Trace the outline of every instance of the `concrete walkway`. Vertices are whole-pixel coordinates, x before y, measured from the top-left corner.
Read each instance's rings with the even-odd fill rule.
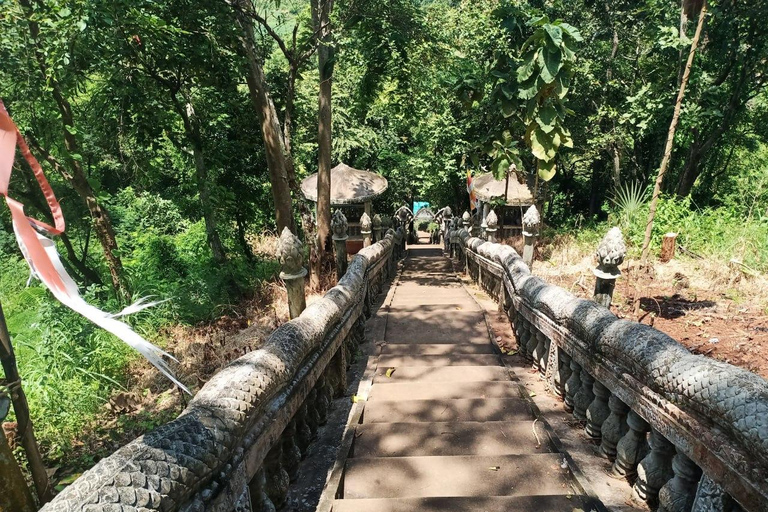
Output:
[[[341,487],[332,509],[337,512],[536,511],[589,511],[561,453],[557,452],[541,422],[534,423],[533,409],[524,389],[503,364],[495,345],[491,342],[482,310],[451,271],[451,263],[437,246],[412,246],[388,311],[385,340],[361,422],[356,428],[355,440],[345,466]]]

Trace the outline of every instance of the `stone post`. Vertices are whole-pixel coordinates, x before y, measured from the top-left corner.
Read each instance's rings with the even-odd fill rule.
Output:
[[[337,276],[339,280],[346,273],[347,267],[347,262],[346,241],[348,238],[348,224],[346,218],[339,208],[334,213],[331,222],[332,237],[336,254]]]
[[[575,419],[583,422],[588,420],[586,414],[589,406],[593,401],[595,397],[593,391],[593,387],[595,380],[583,367],[580,375],[581,383],[581,388],[576,395],[573,402],[574,406],[573,415]]]
[[[444,213],[443,218],[443,235],[444,251],[449,253],[450,249],[450,237],[449,233],[451,226],[453,216],[451,208],[447,205],[443,210]]]
[[[459,235],[460,225],[460,221],[458,217],[454,217],[452,223],[452,227],[450,240],[451,244],[451,257],[455,258],[459,257],[459,247],[460,239]]]
[[[621,274],[618,267],[624,260],[626,253],[626,248],[622,234],[618,227],[613,227],[605,236],[600,243],[596,252],[597,266],[593,271],[596,277],[596,281],[593,300],[598,303],[606,307],[610,307],[616,280]]]
[[[651,451],[638,465],[638,477],[633,487],[633,499],[644,501],[653,506],[657,503],[659,491],[665,483],[673,477],[672,460],[675,454],[675,447],[656,430],[652,428],[649,440]]]
[[[462,222],[463,228],[469,232],[471,231],[471,215],[469,211],[465,211],[462,216]]]
[[[702,474],[702,470],[689,458],[679,451],[674,457],[672,464],[674,475],[661,489],[658,496],[659,502],[658,512],[687,512],[691,511],[696,497],[698,484]]]
[[[596,440],[600,440],[602,435],[601,430],[604,423],[610,414],[608,403],[611,393],[603,384],[596,380],[594,381],[593,388],[594,399],[587,409],[586,413],[587,423],[585,430],[587,435],[591,438]]]
[[[649,452],[649,447],[646,439],[646,435],[650,428],[649,424],[631,409],[627,416],[627,422],[628,428],[627,432],[618,443],[616,448],[617,454],[613,467],[613,474],[618,477],[622,477],[632,480],[637,474],[637,467],[639,463]]]
[[[610,413],[601,428],[601,443],[599,451],[604,456],[613,462],[616,457],[616,447],[621,438],[626,434],[629,427],[627,426],[626,417],[630,409],[615,395],[611,395],[608,402]]]
[[[363,247],[369,247],[371,244],[372,222],[370,216],[364,212],[360,218],[361,234],[363,238]]]
[[[522,219],[524,243],[523,256],[523,261],[530,269],[532,266],[535,245],[538,234],[541,221],[539,213],[534,204],[528,208]]]
[[[497,215],[494,210],[490,210],[485,220],[486,226],[486,238],[489,242],[493,243],[497,243],[496,237],[496,233],[498,229],[498,219]]]
[[[254,511],[273,512],[276,510],[275,506],[271,501],[266,492],[266,472],[263,466],[256,473],[249,484],[249,493],[251,501],[251,509]]]
[[[304,279],[308,271],[303,266],[303,243],[292,233],[288,227],[285,227],[278,242],[277,251],[277,255],[282,267],[280,277],[285,284],[288,298],[289,314],[291,319],[298,317],[306,307]]]
[[[489,211],[489,204],[483,204],[483,210],[481,218],[480,229],[480,235],[479,233],[480,238],[487,240],[487,232],[486,234],[487,223],[486,218]]]
[[[378,242],[382,240],[382,220],[380,214],[375,214],[372,221],[372,226],[373,232],[374,242]]]
[[[570,364],[571,374],[565,384],[564,411],[569,412],[573,412],[574,408],[574,401],[577,394],[581,388],[581,367],[575,360],[571,359]]]

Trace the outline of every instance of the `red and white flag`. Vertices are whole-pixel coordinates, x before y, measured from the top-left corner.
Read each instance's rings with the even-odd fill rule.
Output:
[[[157,304],[159,302],[148,302],[143,298],[115,314],[109,314],[85,302],[79,294],[77,285],[64,268],[54,242],[47,236],[60,235],[65,231],[65,221],[59,204],[50,185],[47,180],[39,163],[31,153],[25,141],[0,100],[0,192],[10,209],[14,231],[21,251],[33,274],[49,289],[56,299],[100,327],[110,332],[142,354],[168,378],[189,394],[188,389],[175,378],[163,357],[175,360],[171,355],[144,339],[127,324],[115,319]],[[9,185],[17,146],[32,169],[54,219],[54,227],[25,215],[23,204],[9,197]]]

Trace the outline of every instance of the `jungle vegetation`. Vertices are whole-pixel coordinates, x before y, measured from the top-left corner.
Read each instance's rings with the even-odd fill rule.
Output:
[[[321,205],[316,225],[297,185],[303,177],[341,162],[383,174],[390,188],[374,207],[383,213],[415,200],[467,209],[466,171],[505,173],[513,162],[523,178],[535,184],[546,224],[558,232],[604,231],[606,222],[620,222],[635,252],[643,239],[648,196],[657,176],[702,1],[634,0],[221,0],[1,0],[0,5],[0,96],[50,178],[68,221],[68,233],[57,240],[60,254],[89,301],[111,311],[147,294],[171,300],[130,320],[137,330],[162,346],[164,327],[214,320],[251,295],[257,283],[273,279],[279,267],[270,254],[254,254],[252,237],[290,226],[320,255],[327,237],[329,205]],[[676,230],[691,251],[723,258],[735,257],[761,272],[768,271],[768,1],[710,0],[680,113],[654,229],[654,243],[666,230]],[[30,275],[16,245],[7,208],[0,208],[0,293],[36,429],[47,462],[63,461],[111,394],[130,385],[125,368],[135,356],[129,349],[61,306]],[[18,158],[10,193],[43,220],[47,211],[29,168]]]

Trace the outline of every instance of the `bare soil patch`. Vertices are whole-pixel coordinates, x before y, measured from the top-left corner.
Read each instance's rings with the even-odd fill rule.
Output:
[[[618,279],[611,309],[617,316],[650,325],[676,339],[693,353],[705,355],[749,370],[768,379],[768,281],[764,275],[743,272],[738,266],[681,256],[667,263],[655,262],[651,271],[639,271],[635,260],[626,261],[621,267],[623,275]],[[534,261],[533,272],[551,283],[560,286],[581,297],[592,298],[595,279],[592,269],[596,266],[592,252],[561,239],[545,241],[539,255],[543,260]],[[520,242],[512,241],[513,246]]]

